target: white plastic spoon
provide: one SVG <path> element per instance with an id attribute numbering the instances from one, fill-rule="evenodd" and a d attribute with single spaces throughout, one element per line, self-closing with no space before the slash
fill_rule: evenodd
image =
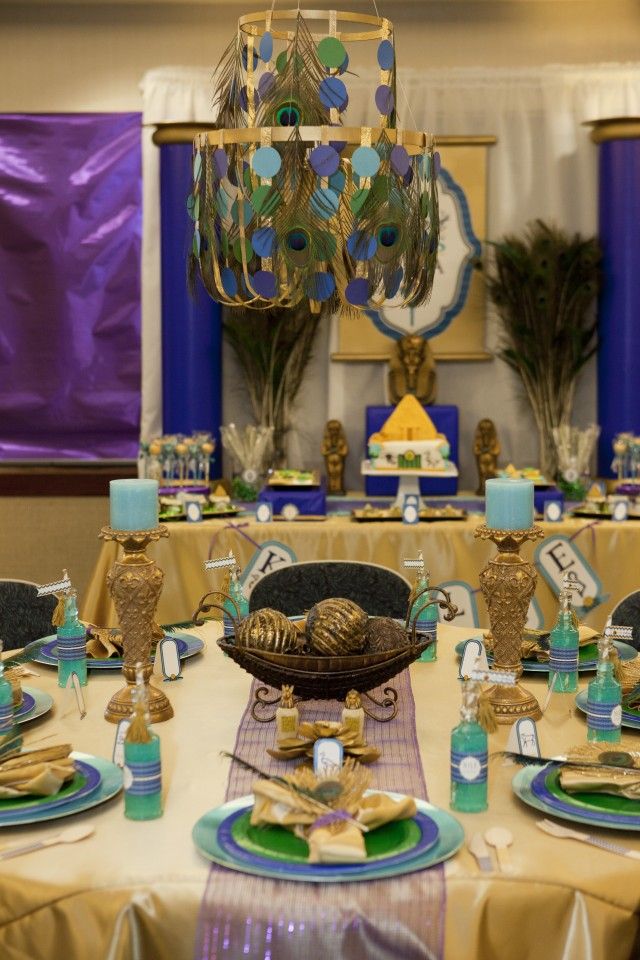
<path id="1" fill-rule="evenodd" d="M 495 848 L 500 872 L 509 874 L 513 873 L 513 866 L 508 848 L 513 842 L 513 835 L 507 828 L 493 827 L 484 832 L 484 836 L 486 843 Z"/>
<path id="2" fill-rule="evenodd" d="M 16 846 L 0 853 L 0 860 L 4 860 L 32 852 L 36 850 L 60 844 L 70 844 L 84 839 L 94 834 L 95 830 L 95 826 L 92 822 L 81 826 L 71 827 L 54 836 L 50 837 L 24 845 Z"/>

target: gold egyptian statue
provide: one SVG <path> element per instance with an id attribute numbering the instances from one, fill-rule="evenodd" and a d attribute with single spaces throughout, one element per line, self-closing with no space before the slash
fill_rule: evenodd
<path id="1" fill-rule="evenodd" d="M 332 419 L 327 422 L 322 443 L 321 452 L 325 460 L 328 484 L 328 494 L 344 495 L 344 470 L 345 460 L 348 453 L 348 447 L 342 425 L 339 420 Z"/>
<path id="2" fill-rule="evenodd" d="M 486 480 L 496 477 L 497 471 L 497 460 L 501 450 L 495 426 L 491 419 L 485 418 L 480 421 L 477 426 L 474 439 L 474 454 L 476 458 L 479 481 L 477 495 L 484 496 Z"/>
<path id="3" fill-rule="evenodd" d="M 432 404 L 436 401 L 437 383 L 435 360 L 428 342 L 418 335 L 407 335 L 395 343 L 390 360 L 390 367 L 388 375 L 389 400 L 395 405 L 407 394 L 414 395 L 422 405 Z"/>

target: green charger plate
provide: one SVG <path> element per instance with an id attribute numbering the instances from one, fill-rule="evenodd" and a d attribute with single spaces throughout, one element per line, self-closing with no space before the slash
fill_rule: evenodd
<path id="1" fill-rule="evenodd" d="M 233 870 L 259 876 L 303 882 L 328 883 L 339 883 L 388 878 L 422 870 L 440 863 L 454 855 L 464 842 L 464 831 L 460 823 L 449 813 L 421 800 L 416 799 L 417 811 L 433 820 L 439 833 L 436 843 L 412 859 L 391 866 L 385 865 L 384 854 L 378 859 L 362 864 L 362 872 L 355 874 L 353 870 L 341 869 L 344 865 L 334 864 L 317 864 L 317 869 L 302 876 L 293 871 L 300 866 L 298 860 L 274 860 L 273 867 L 266 865 L 249 864 L 236 859 L 219 844 L 217 835 L 219 828 L 233 814 L 242 809 L 249 811 L 253 804 L 253 796 L 248 795 L 226 803 L 204 814 L 193 827 L 192 838 L 196 847 L 205 858 Z M 391 798 L 401 798 L 401 794 L 387 792 Z M 291 873 L 286 868 L 286 862 L 291 862 Z M 399 851 L 394 848 L 393 855 Z M 260 852 L 264 855 L 264 847 Z"/>
<path id="2" fill-rule="evenodd" d="M 532 782 L 539 774 L 543 768 L 539 766 L 527 766 L 519 771 L 514 777 L 512 783 L 512 788 L 515 794 L 526 804 L 548 815 L 573 822 L 609 829 L 615 829 L 638 832 L 639 827 L 625 823 L 622 817 L 614 823 L 598 818 L 598 809 L 605 812 L 602 806 L 598 807 L 594 806 L 587 808 L 583 801 L 587 794 L 578 795 L 584 799 L 578 800 L 575 796 L 561 791 L 561 799 L 567 806 L 567 810 L 560 810 L 535 794 L 532 789 Z M 609 797 L 613 801 L 626 800 L 626 798 Z M 610 815 L 618 811 L 608 808 L 606 813 Z M 636 801 L 636 812 L 638 806 Z"/>

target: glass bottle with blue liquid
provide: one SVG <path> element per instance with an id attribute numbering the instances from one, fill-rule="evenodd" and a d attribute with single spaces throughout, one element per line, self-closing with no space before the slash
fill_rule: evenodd
<path id="1" fill-rule="evenodd" d="M 613 653 L 613 640 L 616 628 L 606 627 L 602 638 L 598 642 L 598 660 L 596 677 L 588 684 L 587 705 L 587 741 L 604 742 L 619 742 L 621 738 L 621 728 L 622 710 L 621 705 L 622 693 L 621 686 L 614 674 Z"/>
<path id="2" fill-rule="evenodd" d="M 136 665 L 136 686 L 133 692 L 133 718 L 125 736 L 124 749 L 125 766 L 124 771 L 125 817 L 135 820 L 147 820 L 159 818 L 162 814 L 162 789 L 160 739 L 149 727 L 148 706 L 141 664 Z"/>
<path id="3" fill-rule="evenodd" d="M 433 641 L 420 656 L 420 661 L 425 662 L 435 661 L 437 657 L 437 640 L 438 606 L 436 602 L 431 602 L 432 598 L 430 591 L 430 576 L 429 571 L 425 569 L 422 551 L 419 551 L 418 560 L 421 565 L 418 570 L 414 587 L 409 597 L 410 607 L 409 625 L 411 630 L 415 619 L 415 634 L 421 640 L 429 639 Z"/>
<path id="4" fill-rule="evenodd" d="M 460 812 L 480 812 L 487 809 L 488 735 L 478 720 L 479 700 L 482 686 L 478 681 L 463 681 L 462 692 L 461 722 L 451 731 L 451 793 L 450 804 L 451 808 Z"/>
<path id="5" fill-rule="evenodd" d="M 224 636 L 225 640 L 232 638 L 235 633 L 235 623 L 247 617 L 249 613 L 249 602 L 245 595 L 239 578 L 240 568 L 236 567 L 231 570 L 230 579 L 228 589 L 228 596 L 232 599 L 225 598 L 223 604 L 224 612 L 223 616 Z"/>
<path id="6" fill-rule="evenodd" d="M 4 673 L 4 665 L 2 659 L 3 641 L 0 639 L 0 754 L 19 748 L 22 742 L 22 738 L 18 737 L 15 721 L 12 685 Z"/>
<path id="7" fill-rule="evenodd" d="M 577 590 L 577 586 L 565 578 L 559 596 L 560 606 L 556 622 L 550 633 L 549 646 L 550 652 L 548 682 L 549 689 L 562 693 L 575 693 L 578 688 L 579 635 L 576 617 L 571 605 L 571 595 L 573 591 Z"/>
<path id="8" fill-rule="evenodd" d="M 77 604 L 77 592 L 69 588 L 62 596 L 59 602 L 63 608 L 63 623 L 57 627 L 57 639 L 56 648 L 58 663 L 58 686 L 66 688 L 73 673 L 75 673 L 81 686 L 87 686 L 86 629 L 79 619 Z"/>

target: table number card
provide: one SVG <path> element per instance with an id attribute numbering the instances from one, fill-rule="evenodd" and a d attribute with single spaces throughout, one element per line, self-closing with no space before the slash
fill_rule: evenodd
<path id="1" fill-rule="evenodd" d="M 273 511 L 272 504 L 265 502 L 260 502 L 256 508 L 256 521 L 260 523 L 270 523 L 273 517 Z"/>
<path id="2" fill-rule="evenodd" d="M 173 681 L 182 678 L 178 643 L 175 638 L 165 636 L 159 643 L 156 650 L 156 660 L 159 659 L 163 676 L 165 681 Z"/>
<path id="3" fill-rule="evenodd" d="M 314 773 L 318 776 L 323 776 L 341 768 L 343 764 L 343 760 L 344 750 L 343 745 L 337 738 L 321 738 L 315 741 L 313 753 L 313 763 Z"/>
<path id="4" fill-rule="evenodd" d="M 402 511 L 402 519 L 403 523 L 413 525 L 419 523 L 419 497 L 414 494 L 404 495 Z"/>
<path id="5" fill-rule="evenodd" d="M 521 718 L 512 725 L 509 736 L 506 749 L 511 752 L 519 753 L 531 757 L 541 757 L 541 753 L 536 722 L 530 718 Z"/>
<path id="6" fill-rule="evenodd" d="M 563 515 L 563 503 L 559 500 L 549 500 L 544 503 L 544 520 L 547 522 L 561 522 Z"/>
<path id="7" fill-rule="evenodd" d="M 483 641 L 479 638 L 472 638 L 465 641 L 460 663 L 458 678 L 464 680 L 469 679 L 474 671 L 479 670 L 488 672 L 489 668 L 486 651 Z"/>

